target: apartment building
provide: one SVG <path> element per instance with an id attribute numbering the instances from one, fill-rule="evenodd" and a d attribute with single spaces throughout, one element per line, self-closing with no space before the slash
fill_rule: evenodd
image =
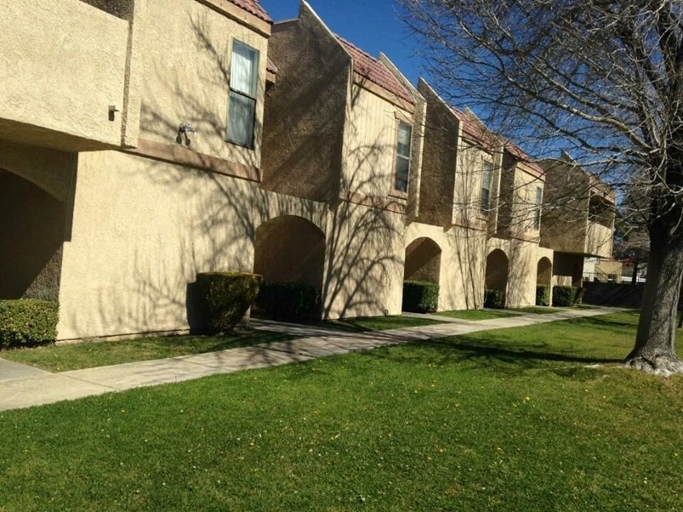
<path id="1" fill-rule="evenodd" d="M 556 220 L 540 204 L 558 188 L 564 171 L 544 170 L 508 140 L 491 133 L 472 112 L 453 109 L 423 80 L 415 88 L 384 54 L 374 57 L 332 32 L 304 0 L 297 19 L 274 23 L 256 0 L 62 0 L 53 3 L 0 0 L 1 67 L 7 70 L 0 109 L 0 234 L 9 249 L 0 253 L 0 299 L 42 298 L 60 301 L 59 340 L 183 331 L 198 327 L 193 286 L 197 272 L 227 270 L 260 272 L 266 279 L 314 284 L 321 292 L 323 318 L 401 313 L 402 283 L 407 279 L 429 280 L 440 284 L 439 310 L 482 308 L 485 287 L 506 290 L 508 307 L 534 304 L 536 285 L 564 275 L 567 257 L 580 249 L 544 226 Z M 596 204 L 611 197 L 596 186 L 586 203 L 586 227 L 581 254 L 606 253 L 610 248 L 596 249 L 593 234 L 609 229 Z"/>

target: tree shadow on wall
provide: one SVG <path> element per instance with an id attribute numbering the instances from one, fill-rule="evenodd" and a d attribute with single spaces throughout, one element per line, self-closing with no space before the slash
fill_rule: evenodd
<path id="1" fill-rule="evenodd" d="M 353 162 L 339 178 L 339 185 L 325 202 L 264 190 L 256 179 L 231 176 L 222 162 L 259 174 L 257 153 L 224 141 L 226 126 L 226 105 L 207 109 L 209 93 L 192 90 L 179 74 L 169 81 L 166 67 L 147 66 L 148 82 L 160 90 L 142 103 L 141 138 L 193 153 L 190 164 L 178 165 L 163 159 L 112 153 L 101 172 L 119 174 L 112 186 L 124 187 L 128 202 L 107 202 L 107 213 L 100 228 L 103 234 L 100 251 L 116 245 L 115 267 L 103 270 L 102 285 L 91 291 L 87 308 L 99 311 L 95 320 L 76 310 L 68 322 L 86 335 L 130 334 L 179 330 L 190 326 L 201 329 L 192 285 L 198 272 L 215 271 L 252 271 L 257 229 L 267 221 L 284 216 L 297 216 L 315 225 L 325 234 L 326 255 L 323 283 L 324 317 L 384 313 L 387 298 L 398 292 L 403 261 L 402 252 L 404 221 L 401 214 L 388 212 L 371 201 L 368 206 L 339 198 L 342 193 L 367 197 L 394 170 L 383 165 L 382 155 L 393 149 L 380 140 L 370 140 L 347 150 Z M 216 35 L 205 20 L 192 18 L 188 21 L 194 34 L 195 69 L 190 70 L 208 91 L 222 91 L 226 102 L 229 88 L 228 45 L 225 35 Z M 190 144 L 177 142 L 179 124 L 189 121 L 198 133 L 190 136 Z M 315 158 L 316 146 L 305 140 L 295 153 L 300 158 Z M 120 190 L 100 190 L 104 202 Z M 174 97 L 173 107 L 162 103 L 163 98 Z M 118 238 L 115 244 L 106 242 L 106 237 Z M 263 128 L 257 121 L 256 131 L 259 135 Z M 286 165 L 295 167 L 296 159 Z M 388 186 L 378 194 L 387 194 Z"/>

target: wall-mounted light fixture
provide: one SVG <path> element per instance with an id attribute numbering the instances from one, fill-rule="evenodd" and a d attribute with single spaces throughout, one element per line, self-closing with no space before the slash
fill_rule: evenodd
<path id="1" fill-rule="evenodd" d="M 198 133 L 194 130 L 189 122 L 185 122 L 179 125 L 178 134 L 178 143 L 184 142 L 186 145 L 190 145 L 191 141 L 189 135 Z"/>

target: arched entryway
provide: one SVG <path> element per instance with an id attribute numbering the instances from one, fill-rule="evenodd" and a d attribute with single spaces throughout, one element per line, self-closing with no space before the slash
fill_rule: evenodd
<path id="1" fill-rule="evenodd" d="M 552 263 L 550 259 L 545 256 L 538 261 L 537 268 L 537 277 L 536 304 L 543 306 L 550 306 L 552 293 L 551 289 L 552 277 Z"/>
<path id="2" fill-rule="evenodd" d="M 487 290 L 496 290 L 502 293 L 503 304 L 494 304 L 499 307 L 504 306 L 507 289 L 509 262 L 508 258 L 504 251 L 495 248 L 487 257 L 486 265 L 485 284 Z"/>
<path id="3" fill-rule="evenodd" d="M 278 281 L 299 282 L 322 288 L 325 253 L 325 235 L 315 224 L 301 217 L 288 215 L 275 218 L 264 223 L 255 231 L 254 272 L 261 275 L 267 280 Z"/>
<path id="4" fill-rule="evenodd" d="M 322 291 L 325 257 L 325 235 L 315 224 L 301 217 L 286 215 L 269 220 L 260 226 L 256 231 L 254 243 L 254 272 L 263 276 L 264 281 L 272 283 L 299 283 L 316 289 L 319 298 Z M 304 316 L 320 317 L 321 311 L 310 312 L 307 307 Z M 292 312 L 292 316 L 297 316 L 296 312 Z"/>
<path id="5" fill-rule="evenodd" d="M 432 282 L 438 284 L 440 276 L 441 255 L 442 251 L 438 244 L 429 238 L 423 237 L 412 241 L 406 249 L 404 273 L 404 280 L 421 281 Z"/>
<path id="6" fill-rule="evenodd" d="M 62 247 L 65 237 L 66 211 L 66 203 L 56 199 L 42 188 L 12 172 L 0 169 L 0 239 L 3 243 L 3 249 L 0 253 L 0 299 L 32 298 L 58 300 Z"/>

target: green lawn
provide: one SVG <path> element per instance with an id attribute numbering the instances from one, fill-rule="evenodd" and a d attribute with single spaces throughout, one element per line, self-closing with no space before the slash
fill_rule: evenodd
<path id="1" fill-rule="evenodd" d="M 173 357 L 217 351 L 269 342 L 292 339 L 292 336 L 278 333 L 244 329 L 239 332 L 222 336 L 174 336 L 141 338 L 128 340 L 39 347 L 0 351 L 0 357 L 10 360 L 31 365 L 54 372 L 67 371 L 86 368 Z M 348 319 L 319 323 L 320 326 L 345 331 L 364 332 L 434 324 L 439 322 L 429 319 L 398 316 L 380 316 Z"/>
<path id="2" fill-rule="evenodd" d="M 530 307 L 516 308 L 511 310 L 513 311 L 525 313 L 542 314 L 550 314 L 567 311 L 569 308 L 551 307 L 542 307 L 528 306 Z"/>
<path id="3" fill-rule="evenodd" d="M 334 329 L 357 332 L 376 331 L 409 327 L 432 325 L 439 323 L 439 321 L 432 319 L 408 316 L 394 315 L 396 316 L 389 316 L 365 317 L 343 319 L 324 322 L 320 325 Z"/>
<path id="4" fill-rule="evenodd" d="M 518 316 L 513 313 L 502 309 L 498 310 L 494 309 L 481 309 L 477 310 L 462 310 L 438 312 L 434 314 L 453 318 L 457 318 L 466 320 L 475 321 L 485 320 L 497 318 L 504 318 Z"/>
<path id="5" fill-rule="evenodd" d="M 683 493 L 679 493 L 682 456 L 683 378 L 660 379 L 620 368 L 616 364 L 631 348 L 636 313 L 620 314 L 476 334 L 433 342 L 399 346 L 315 360 L 306 363 L 219 376 L 173 385 L 134 390 L 25 410 L 0 413 L 0 511 L 63 510 L 161 510 L 338 511 L 342 510 L 431 511 L 626 511 L 683 509 Z"/>

